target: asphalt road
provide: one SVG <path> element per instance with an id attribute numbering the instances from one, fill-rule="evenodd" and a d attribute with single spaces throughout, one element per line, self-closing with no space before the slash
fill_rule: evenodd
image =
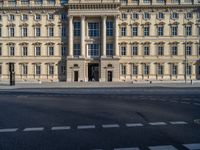
<path id="1" fill-rule="evenodd" d="M 121 148 L 120 150 L 184 150 L 188 149 L 193 150 L 200 150 L 200 125 L 198 119 L 200 119 L 200 89 L 196 88 L 177 88 L 153 88 L 149 89 L 141 88 L 136 88 L 132 89 L 126 88 L 122 89 L 115 88 L 111 89 L 32 89 L 0 90 L 0 150 L 89 150 L 96 149 L 111 150 Z"/>

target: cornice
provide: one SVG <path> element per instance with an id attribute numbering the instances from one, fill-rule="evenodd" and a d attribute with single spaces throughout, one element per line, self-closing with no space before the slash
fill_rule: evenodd
<path id="1" fill-rule="evenodd" d="M 4 7 L 0 7 L 0 11 L 6 11 L 10 10 L 8 11 L 13 10 L 21 10 L 19 11 L 24 10 L 51 10 L 64 9 L 64 7 L 62 6 L 14 6 L 16 7 L 10 6 L 2 6 Z"/>

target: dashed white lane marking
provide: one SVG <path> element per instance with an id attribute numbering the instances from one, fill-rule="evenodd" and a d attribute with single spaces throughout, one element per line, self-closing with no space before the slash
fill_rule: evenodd
<path id="1" fill-rule="evenodd" d="M 183 144 L 184 146 L 190 150 L 200 150 L 200 143 L 195 143 L 191 144 Z"/>
<path id="2" fill-rule="evenodd" d="M 192 104 L 200 106 L 200 103 L 194 103 Z"/>
<path id="3" fill-rule="evenodd" d="M 126 126 L 129 127 L 134 127 L 145 126 L 143 124 L 139 123 L 127 123 Z"/>
<path id="4" fill-rule="evenodd" d="M 104 128 L 118 128 L 119 126 L 119 124 L 106 124 L 101 126 Z"/>
<path id="5" fill-rule="evenodd" d="M 170 145 L 166 145 L 164 146 L 150 146 L 149 149 L 152 150 L 179 150 L 174 147 L 175 146 Z"/>
<path id="6" fill-rule="evenodd" d="M 187 124 L 189 124 L 187 122 L 183 121 L 172 121 L 170 122 L 173 126 L 174 125 Z"/>
<path id="7" fill-rule="evenodd" d="M 78 128 L 76 129 L 94 129 L 95 127 L 95 125 L 81 125 L 76 127 Z"/>
<path id="8" fill-rule="evenodd" d="M 116 148 L 113 150 L 139 150 L 139 148 L 135 147 L 136 148 L 132 147 L 134 148 Z"/>
<path id="9" fill-rule="evenodd" d="M 168 125 L 164 122 L 150 122 L 149 124 L 153 126 L 166 125 Z"/>
<path id="10" fill-rule="evenodd" d="M 0 129 L 0 131 L 1 133 L 6 132 L 15 132 L 19 129 L 17 128 L 11 128 L 7 129 Z"/>
<path id="11" fill-rule="evenodd" d="M 44 129 L 44 127 L 35 127 L 31 128 L 26 128 L 23 130 L 24 132 L 35 131 L 43 131 Z"/>
<path id="12" fill-rule="evenodd" d="M 72 128 L 69 126 L 58 126 L 56 127 L 52 127 L 51 130 L 68 130 Z"/>

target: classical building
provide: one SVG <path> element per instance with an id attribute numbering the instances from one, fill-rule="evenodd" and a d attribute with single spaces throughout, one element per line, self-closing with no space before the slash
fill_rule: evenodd
<path id="1" fill-rule="evenodd" d="M 111 81 L 115 82 L 119 81 L 152 80 L 200 80 L 200 1 L 196 0 L 69 0 L 65 2 L 58 0 L 0 0 L 0 81 L 9 81 L 9 64 L 14 62 L 15 77 L 17 81 L 66 81 L 70 82 L 79 81 L 85 82 L 92 81 L 97 81 L 104 82 Z"/>

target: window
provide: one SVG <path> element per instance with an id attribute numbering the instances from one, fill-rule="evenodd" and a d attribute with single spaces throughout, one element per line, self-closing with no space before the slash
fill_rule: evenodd
<path id="1" fill-rule="evenodd" d="M 55 4 L 55 0 L 47 0 L 48 4 L 53 5 Z"/>
<path id="2" fill-rule="evenodd" d="M 192 66 L 188 64 L 186 66 L 186 73 L 187 75 L 191 75 L 192 73 Z"/>
<path id="3" fill-rule="evenodd" d="M 35 27 L 35 36 L 37 37 L 41 36 L 41 28 L 39 27 Z"/>
<path id="4" fill-rule="evenodd" d="M 150 19 L 150 14 L 147 12 L 145 12 L 143 16 L 144 19 Z"/>
<path id="5" fill-rule="evenodd" d="M 89 23 L 88 24 L 88 30 L 89 34 L 88 35 L 92 37 L 96 37 L 100 36 L 100 27 L 99 23 L 95 22 L 91 22 Z"/>
<path id="6" fill-rule="evenodd" d="M 41 47 L 37 46 L 35 48 L 35 56 L 40 56 L 41 54 Z"/>
<path id="7" fill-rule="evenodd" d="M 144 36 L 149 36 L 149 26 L 146 26 L 142 29 L 144 29 Z"/>
<path id="8" fill-rule="evenodd" d="M 137 55 L 138 55 L 138 46 L 132 46 L 132 56 Z"/>
<path id="9" fill-rule="evenodd" d="M 121 36 L 126 36 L 126 28 L 127 27 L 123 26 L 121 28 Z"/>
<path id="10" fill-rule="evenodd" d="M 15 31 L 14 27 L 9 27 L 9 35 L 10 37 L 14 37 L 15 35 Z"/>
<path id="11" fill-rule="evenodd" d="M 80 50 L 81 52 L 80 48 L 80 44 L 74 44 L 74 45 L 73 49 L 74 47 L 74 52 L 73 53 L 75 57 L 80 56 Z"/>
<path id="12" fill-rule="evenodd" d="M 35 0 L 35 4 L 39 5 L 43 4 L 43 0 Z"/>
<path id="13" fill-rule="evenodd" d="M 192 12 L 188 12 L 185 14 L 185 18 L 188 19 L 192 19 L 193 17 L 193 16 Z"/>
<path id="14" fill-rule="evenodd" d="M 132 0 L 132 3 L 138 3 L 138 0 Z"/>
<path id="15" fill-rule="evenodd" d="M 171 54 L 174 55 L 178 55 L 178 47 L 176 46 L 172 46 L 171 49 Z"/>
<path id="16" fill-rule="evenodd" d="M 80 29 L 81 25 L 80 22 L 76 22 L 78 21 L 74 22 L 74 36 L 80 36 Z"/>
<path id="17" fill-rule="evenodd" d="M 150 0 L 143 0 L 143 3 L 150 3 Z"/>
<path id="18" fill-rule="evenodd" d="M 157 48 L 158 52 L 157 53 L 158 55 L 159 56 L 163 56 L 164 54 L 164 46 L 158 46 L 158 50 Z"/>
<path id="19" fill-rule="evenodd" d="M 53 35 L 54 37 L 54 28 L 52 27 L 48 27 L 48 36 L 52 37 Z"/>
<path id="20" fill-rule="evenodd" d="M 0 15 L 0 21 L 2 21 L 2 15 Z"/>
<path id="21" fill-rule="evenodd" d="M 62 46 L 61 49 L 61 56 L 62 56 L 66 57 L 67 53 L 67 49 L 66 46 Z"/>
<path id="22" fill-rule="evenodd" d="M 12 14 L 10 14 L 9 17 L 9 21 L 14 21 L 15 20 L 15 16 Z"/>
<path id="23" fill-rule="evenodd" d="M 35 17 L 35 19 L 36 21 L 41 20 L 41 15 L 40 14 L 36 14 Z"/>
<path id="24" fill-rule="evenodd" d="M 144 46 L 144 54 L 145 56 L 149 55 L 149 46 Z"/>
<path id="25" fill-rule="evenodd" d="M 122 13 L 122 20 L 126 20 L 127 18 L 127 14 L 126 13 Z"/>
<path id="26" fill-rule="evenodd" d="M 28 19 L 28 15 L 24 14 L 22 14 L 21 19 L 23 21 L 27 21 Z"/>
<path id="27" fill-rule="evenodd" d="M 139 19 L 139 17 L 138 13 L 133 13 L 132 15 L 132 19 L 137 20 L 135 19 Z"/>
<path id="28" fill-rule="evenodd" d="M 132 36 L 138 36 L 138 27 L 137 26 L 133 26 L 132 29 Z"/>
<path id="29" fill-rule="evenodd" d="M 8 0 L 8 4 L 11 5 L 16 5 L 16 0 Z"/>
<path id="30" fill-rule="evenodd" d="M 113 36 L 113 22 L 107 22 L 106 25 L 107 30 L 106 31 L 107 36 Z"/>
<path id="31" fill-rule="evenodd" d="M 48 56 L 53 56 L 54 54 L 54 47 L 53 46 L 49 46 L 48 49 Z"/>
<path id="32" fill-rule="evenodd" d="M 149 75 L 149 66 L 146 64 L 144 64 L 144 69 L 143 67 L 144 71 L 144 73 L 143 71 L 144 75 Z"/>
<path id="33" fill-rule="evenodd" d="M 186 49 L 186 55 L 192 55 L 192 46 L 190 45 L 188 46 L 187 44 Z"/>
<path id="34" fill-rule="evenodd" d="M 157 0 L 157 3 L 164 3 L 164 0 Z"/>
<path id="35" fill-rule="evenodd" d="M 28 54 L 28 47 L 27 46 L 23 46 L 22 49 L 22 56 L 27 56 Z"/>
<path id="36" fill-rule="evenodd" d="M 124 56 L 126 55 L 126 46 L 121 46 L 121 55 Z"/>
<path id="37" fill-rule="evenodd" d="M 179 18 L 179 14 L 177 12 L 173 12 L 171 15 L 171 19 L 178 19 Z"/>
<path id="38" fill-rule="evenodd" d="M 164 19 L 164 13 L 163 12 L 159 12 L 157 15 L 157 19 Z"/>
<path id="39" fill-rule="evenodd" d="M 179 3 L 179 0 L 172 0 L 172 3 Z"/>
<path id="40" fill-rule="evenodd" d="M 200 27 L 198 27 L 198 31 L 197 35 L 200 36 Z M 1 30 L 0 32 L 0 37 L 1 35 Z"/>
<path id="41" fill-rule="evenodd" d="M 54 66 L 53 65 L 49 65 L 48 71 L 49 75 L 54 75 Z"/>
<path id="42" fill-rule="evenodd" d="M 197 55 L 200 55 L 200 44 L 198 44 L 197 49 Z"/>
<path id="43" fill-rule="evenodd" d="M 0 56 L 2 56 L 2 46 L 0 44 Z"/>
<path id="44" fill-rule="evenodd" d="M 41 73 L 41 66 L 39 65 L 35 65 L 35 75 L 40 75 Z"/>
<path id="45" fill-rule="evenodd" d="M 22 75 L 27 75 L 28 73 L 28 66 L 25 64 L 23 64 L 22 67 Z"/>
<path id="46" fill-rule="evenodd" d="M 159 36 L 163 36 L 164 34 L 164 27 L 162 26 L 158 26 L 157 29 L 157 35 Z"/>
<path id="47" fill-rule="evenodd" d="M 113 44 L 107 44 L 106 47 L 106 56 L 113 56 Z"/>
<path id="48" fill-rule="evenodd" d="M 99 55 L 99 44 L 88 44 L 88 56 L 93 57 L 98 57 Z"/>
<path id="49" fill-rule="evenodd" d="M 0 75 L 2 75 L 2 65 L 0 63 Z"/>
<path id="50" fill-rule="evenodd" d="M 121 75 L 126 75 L 126 65 L 121 64 Z"/>
<path id="51" fill-rule="evenodd" d="M 48 16 L 48 20 L 54 20 L 54 14 L 53 13 L 49 13 Z"/>
<path id="52" fill-rule="evenodd" d="M 9 56 L 14 56 L 15 54 L 15 50 L 14 46 L 10 46 L 9 49 Z"/>
<path id="53" fill-rule="evenodd" d="M 67 17 L 66 13 L 62 13 L 61 16 L 61 20 L 64 21 L 68 18 Z"/>
<path id="54" fill-rule="evenodd" d="M 66 35 L 66 27 L 62 27 L 61 30 L 61 35 L 62 37 L 66 37 L 67 33 Z"/>
<path id="55" fill-rule="evenodd" d="M 22 27 L 22 37 L 27 37 L 28 35 L 28 31 L 27 27 Z"/>
<path id="56" fill-rule="evenodd" d="M 192 34 L 192 26 L 190 25 L 188 26 L 186 26 L 185 29 L 185 35 L 187 36 L 191 36 Z"/>
<path id="57" fill-rule="evenodd" d="M 164 66 L 159 64 L 158 63 L 157 70 L 157 74 L 159 75 L 163 75 L 164 70 Z"/>
<path id="58" fill-rule="evenodd" d="M 21 4 L 24 5 L 28 5 L 29 4 L 29 0 L 21 0 Z"/>
<path id="59" fill-rule="evenodd" d="M 2 37 L 2 28 L 0 26 L 0 37 Z"/>
<path id="60" fill-rule="evenodd" d="M 171 29 L 171 36 L 177 36 L 178 34 L 178 26 L 172 26 Z"/>
<path id="61" fill-rule="evenodd" d="M 178 66 L 174 64 L 172 64 L 172 75 L 177 75 L 178 70 Z"/>
<path id="62" fill-rule="evenodd" d="M 132 74 L 134 75 L 138 75 L 138 66 L 134 65 L 132 67 Z"/>

